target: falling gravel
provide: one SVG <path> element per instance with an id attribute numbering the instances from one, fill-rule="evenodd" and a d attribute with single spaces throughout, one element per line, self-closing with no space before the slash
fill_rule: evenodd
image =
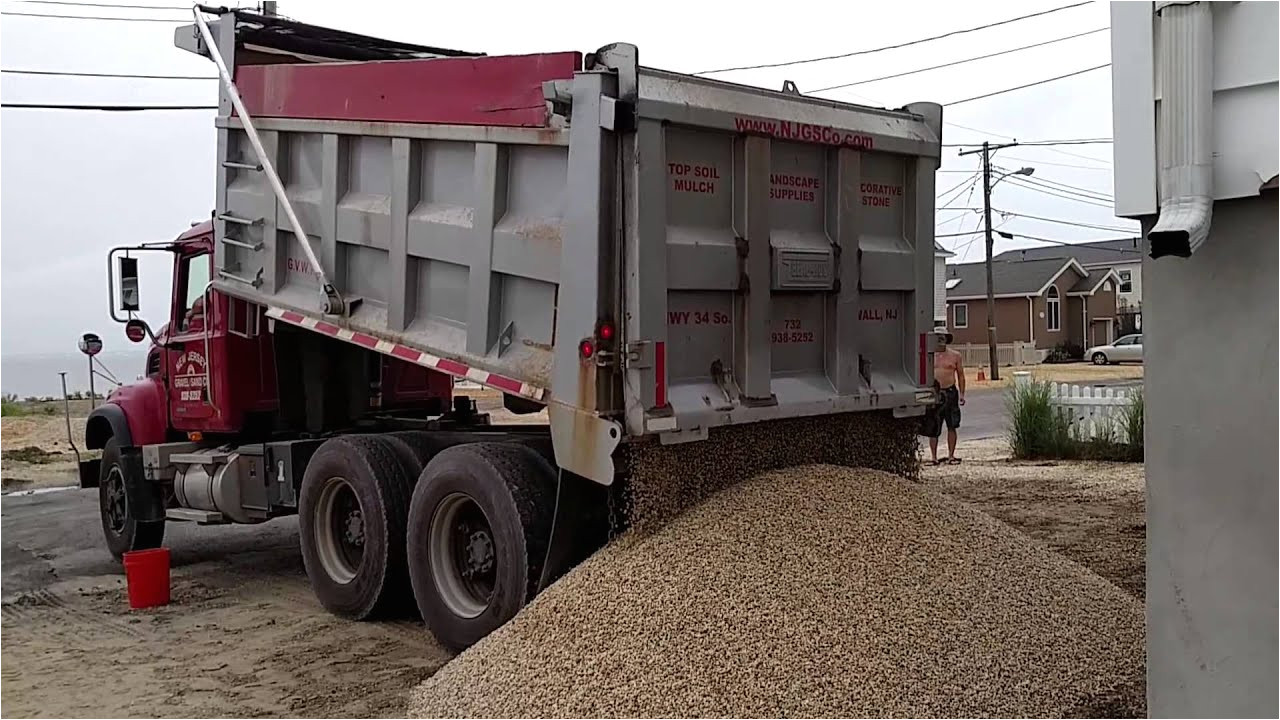
<path id="1" fill-rule="evenodd" d="M 1127 712 L 1123 690 L 1143 673 L 1143 612 L 1140 604 L 1115 586 L 990 517 L 888 473 L 821 465 L 770 472 L 722 491 L 651 532 L 630 532 L 600 551 L 542 594 L 512 621 L 461 655 L 413 691 L 410 716 L 1052 716 Z"/>

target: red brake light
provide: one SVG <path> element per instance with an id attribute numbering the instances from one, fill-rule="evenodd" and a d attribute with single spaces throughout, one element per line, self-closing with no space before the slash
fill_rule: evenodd
<path id="1" fill-rule="evenodd" d="M 614 335 L 614 328 L 612 324 L 606 322 L 601 325 L 598 333 L 600 338 L 605 341 L 609 341 L 613 339 Z"/>
<path id="2" fill-rule="evenodd" d="M 579 347 L 580 355 L 585 359 L 591 358 L 594 355 L 595 349 L 593 342 L 589 339 L 583 339 L 580 343 Z"/>

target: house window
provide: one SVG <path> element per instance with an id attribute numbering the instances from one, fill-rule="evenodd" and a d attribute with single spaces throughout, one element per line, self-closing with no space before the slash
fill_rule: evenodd
<path id="1" fill-rule="evenodd" d="M 1047 292 L 1046 299 L 1046 320 L 1047 330 L 1051 332 L 1060 331 L 1061 313 L 1060 305 L 1061 304 L 1059 291 L 1056 286 L 1050 286 Z"/>
<path id="2" fill-rule="evenodd" d="M 957 303 L 953 305 L 953 327 L 957 329 L 967 328 L 967 303 Z"/>
<path id="3" fill-rule="evenodd" d="M 1118 273 L 1120 279 L 1119 292 L 1124 293 L 1132 293 L 1132 274 L 1130 270 L 1120 270 Z"/>

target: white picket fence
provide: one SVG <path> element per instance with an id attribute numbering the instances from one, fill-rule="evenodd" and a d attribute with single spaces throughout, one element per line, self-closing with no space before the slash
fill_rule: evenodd
<path id="1" fill-rule="evenodd" d="M 1124 418 L 1125 409 L 1133 401 L 1130 391 L 1124 388 L 1097 387 L 1072 385 L 1068 383 L 1052 383 L 1051 388 L 1051 403 L 1059 412 L 1069 414 L 1072 424 L 1085 437 L 1096 437 L 1100 431 L 1109 428 L 1115 441 L 1123 443 L 1128 441 Z M 1015 382 L 1027 382 L 1030 378 L 1030 372 L 1016 372 Z"/>

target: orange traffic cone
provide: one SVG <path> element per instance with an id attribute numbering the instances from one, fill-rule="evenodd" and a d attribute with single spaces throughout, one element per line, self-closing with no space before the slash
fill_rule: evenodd
<path id="1" fill-rule="evenodd" d="M 982 369 L 978 369 L 977 380 L 979 382 L 985 382 L 986 378 L 985 371 Z"/>

